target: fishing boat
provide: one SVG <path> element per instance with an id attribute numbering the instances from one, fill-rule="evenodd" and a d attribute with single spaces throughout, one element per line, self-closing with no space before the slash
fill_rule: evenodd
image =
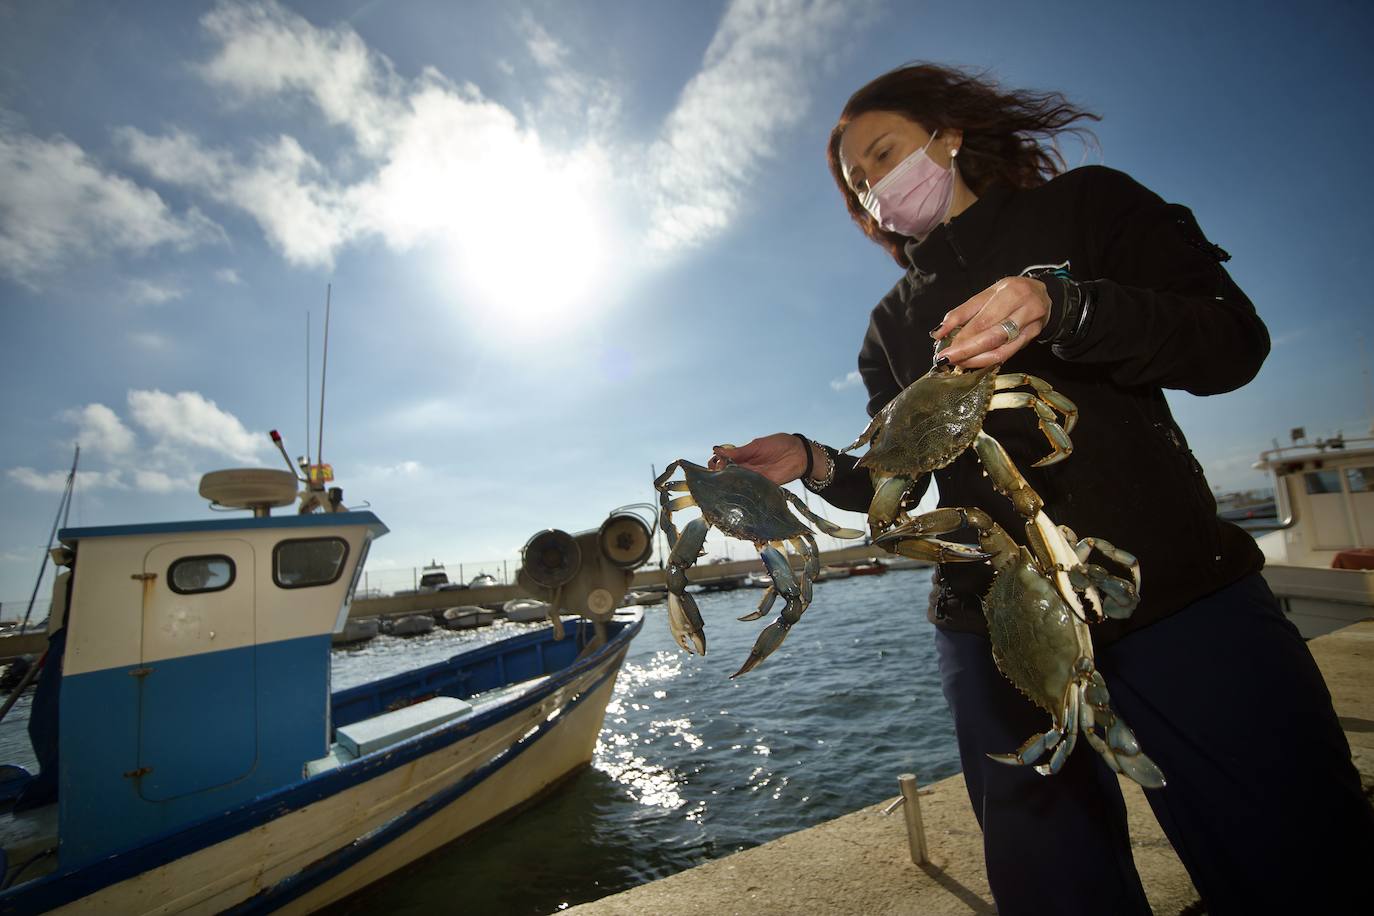
<path id="1" fill-rule="evenodd" d="M 502 606 L 502 613 L 506 619 L 515 622 L 532 622 L 546 619 L 549 607 L 548 603 L 538 599 L 523 597 L 509 600 Z"/>
<path id="2" fill-rule="evenodd" d="M 1254 466 L 1272 475 L 1276 510 L 1275 530 L 1255 538 L 1266 557 L 1264 577 L 1303 636 L 1309 639 L 1374 616 L 1374 439 L 1335 439 L 1300 442 L 1295 429 L 1294 445 L 1264 451 Z"/>
<path id="3" fill-rule="evenodd" d="M 438 591 L 451 584 L 444 566 L 440 564 L 436 560 L 432 560 L 430 564 L 424 567 L 421 572 L 416 591 L 422 594 Z"/>
<path id="4" fill-rule="evenodd" d="M 439 616 L 444 626 L 449 629 L 472 629 L 490 625 L 495 621 L 497 613 L 484 607 L 472 605 L 465 605 L 445 609 Z"/>
<path id="5" fill-rule="evenodd" d="M 341 491 L 312 484 L 301 514 L 270 513 L 297 500 L 295 473 L 257 469 L 207 474 L 200 493 L 219 506 L 252 510 L 252 516 L 62 529 L 52 555 L 61 568 L 54 584 L 49 646 L 29 717 L 40 772 L 0 766 L 0 861 L 5 875 L 0 914 L 65 910 L 98 913 L 308 912 L 346 896 L 555 787 L 590 761 L 617 673 L 643 618 L 638 610 L 613 612 L 556 640 L 551 627 L 536 628 L 416 670 L 333 693 L 330 683 L 330 636 L 343 630 L 371 543 L 389 530 L 374 513 L 344 508 Z"/>

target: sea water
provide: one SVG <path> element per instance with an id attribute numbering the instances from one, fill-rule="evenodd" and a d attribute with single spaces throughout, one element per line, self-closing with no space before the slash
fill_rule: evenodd
<path id="1" fill-rule="evenodd" d="M 534 806 L 426 857 L 332 908 L 331 912 L 545 914 L 629 888 L 828 820 L 897 795 L 897 775 L 915 771 L 924 784 L 959 771 L 952 724 L 941 692 L 931 626 L 924 618 L 931 571 L 918 569 L 818 583 L 811 606 L 780 649 L 747 675 L 731 680 L 768 618 L 749 623 L 734 619 L 753 610 L 763 592 L 751 589 L 697 594 L 706 625 L 708 653 L 704 658 L 681 652 L 669 633 L 663 604 L 646 607 L 644 628 L 632 644 L 614 690 L 592 766 Z M 395 672 L 397 664 L 422 664 L 451 655 L 456 633 L 405 641 L 380 638 L 352 653 L 335 651 L 335 689 Z M 464 638 L 485 641 L 510 632 L 488 627 Z"/>

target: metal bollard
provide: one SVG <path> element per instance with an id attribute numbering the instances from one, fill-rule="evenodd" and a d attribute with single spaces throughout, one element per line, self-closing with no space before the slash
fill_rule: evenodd
<path id="1" fill-rule="evenodd" d="M 889 814 L 899 806 L 903 807 L 907 827 L 911 858 L 914 864 L 921 865 L 929 861 L 928 851 L 919 799 L 917 776 L 909 773 L 899 775 L 898 780 L 901 796 L 883 812 Z"/>

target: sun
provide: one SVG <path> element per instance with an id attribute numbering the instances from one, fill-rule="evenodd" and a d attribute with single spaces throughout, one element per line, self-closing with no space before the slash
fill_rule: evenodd
<path id="1" fill-rule="evenodd" d="M 524 338 L 547 337 L 594 316 L 605 301 L 612 259 L 613 206 L 604 175 L 595 162 L 582 158 L 561 159 L 531 156 L 511 178 L 484 189 L 470 220 L 461 220 L 443 250 L 459 317 L 484 331 L 497 330 L 520 333 Z"/>

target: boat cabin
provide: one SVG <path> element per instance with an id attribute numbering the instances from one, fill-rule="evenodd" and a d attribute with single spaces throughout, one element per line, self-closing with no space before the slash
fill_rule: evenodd
<path id="1" fill-rule="evenodd" d="M 337 513 L 67 529 L 59 533 L 69 572 L 58 583 L 66 590 L 49 626 L 62 667 L 57 723 L 60 867 L 78 866 L 301 779 L 308 763 L 330 753 L 330 635 L 342 628 L 372 540 L 388 530 L 370 511 Z"/>
<path id="2" fill-rule="evenodd" d="M 1316 567 L 1330 567 L 1339 555 L 1374 547 L 1374 439 L 1336 440 L 1264 451 L 1255 467 L 1269 470 L 1273 475 L 1279 530 L 1256 539 L 1271 563 Z"/>

